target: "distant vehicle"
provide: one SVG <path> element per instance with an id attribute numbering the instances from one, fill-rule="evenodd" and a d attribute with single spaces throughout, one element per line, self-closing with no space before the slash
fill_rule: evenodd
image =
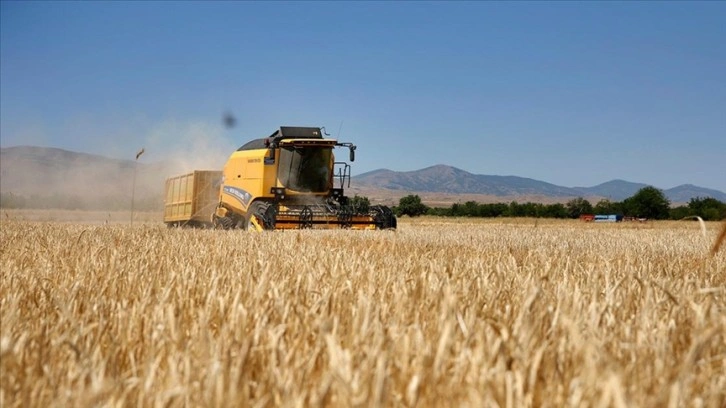
<path id="1" fill-rule="evenodd" d="M 582 214 L 579 218 L 580 220 L 588 222 L 618 222 L 623 221 L 623 215 L 602 215 L 586 214 Z"/>
<path id="2" fill-rule="evenodd" d="M 618 222 L 622 221 L 623 217 L 622 215 L 616 215 L 612 214 L 614 215 L 595 215 L 594 218 L 594 222 Z"/>

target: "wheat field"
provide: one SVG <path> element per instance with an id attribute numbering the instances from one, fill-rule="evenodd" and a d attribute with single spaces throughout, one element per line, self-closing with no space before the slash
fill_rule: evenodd
<path id="1" fill-rule="evenodd" d="M 303 231 L 258 234 L 235 231 L 168 229 L 158 222 L 92 224 L 32 221 L 6 216 L 0 228 L 1 376 L 0 407 L 66 406 L 87 407 L 427 406 L 514 407 L 725 407 L 726 395 L 726 251 L 708 256 L 719 226 L 708 222 L 705 237 L 696 223 L 588 224 L 573 221 L 400 219 L 398 231 Z"/>

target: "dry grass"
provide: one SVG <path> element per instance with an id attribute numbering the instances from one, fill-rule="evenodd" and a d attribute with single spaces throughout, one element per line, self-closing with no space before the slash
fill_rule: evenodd
<path id="1" fill-rule="evenodd" d="M 724 240 L 726 240 L 726 220 L 723 224 L 720 234 L 719 234 L 714 243 L 711 251 L 714 256 L 719 250 Z"/>
<path id="2" fill-rule="evenodd" d="M 694 223 L 598 224 L 558 221 L 401 220 L 399 232 L 310 231 L 256 234 L 205 230 L 168 229 L 157 224 L 113 225 L 32 222 L 4 218 L 0 229 L 1 407 L 50 406 L 432 406 L 521 407 L 532 406 L 655 406 L 722 407 L 726 405 L 726 256 L 723 251 L 712 257 L 708 253 L 721 225 L 709 223 L 706 238 Z"/>

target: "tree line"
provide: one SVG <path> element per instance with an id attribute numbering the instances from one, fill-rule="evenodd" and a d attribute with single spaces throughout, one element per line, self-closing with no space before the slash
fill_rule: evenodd
<path id="1" fill-rule="evenodd" d="M 422 203 L 419 195 L 409 195 L 401 198 L 398 205 L 392 209 L 399 216 L 405 215 L 412 216 L 428 215 L 458 217 L 527 217 L 550 218 L 578 218 L 582 215 L 590 214 L 617 215 L 628 217 L 662 220 L 667 219 L 677 220 L 698 216 L 705 220 L 720 220 L 726 218 L 726 203 L 712 198 L 692 198 L 687 205 L 673 207 L 662 191 L 650 185 L 641 189 L 632 196 L 620 202 L 603 199 L 593 205 L 583 197 L 574 198 L 566 203 L 545 204 L 528 202 L 524 203 L 519 202 L 483 204 L 472 201 L 456 203 L 449 207 L 429 207 Z"/>
<path id="2" fill-rule="evenodd" d="M 618 215 L 637 218 L 678 220 L 698 216 L 705 220 L 720 220 L 726 218 L 726 203 L 713 198 L 692 198 L 687 205 L 671 207 L 670 202 L 660 189 L 649 186 L 641 189 L 632 196 L 620 202 L 603 199 L 592 205 L 588 200 L 581 197 L 575 198 L 565 203 L 546 204 L 529 202 L 521 203 L 516 202 L 483 204 L 472 201 L 454 204 L 449 207 L 430 207 L 422 203 L 421 198 L 417 195 L 409 195 L 401 198 L 398 205 L 393 207 L 393 211 L 399 216 L 405 215 L 412 216 L 429 215 L 455 217 L 527 217 L 550 218 L 577 218 L 585 214 Z M 27 197 L 10 193 L 1 193 L 0 198 L 0 208 L 91 210 L 122 211 L 130 209 L 130 198 L 125 196 L 89 197 L 55 194 L 48 196 L 31 195 Z M 135 198 L 135 209 L 141 211 L 154 211 L 163 209 L 163 200 L 158 197 L 142 197 Z M 363 212 L 367 212 L 370 202 L 367 197 L 355 195 L 349 203 Z"/>

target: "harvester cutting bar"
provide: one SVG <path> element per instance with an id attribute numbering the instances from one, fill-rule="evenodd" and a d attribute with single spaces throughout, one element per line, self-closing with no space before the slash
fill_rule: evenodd
<path id="1" fill-rule="evenodd" d="M 275 221 L 267 220 L 268 225 L 274 225 L 274 229 L 352 229 L 356 230 L 365 229 L 380 229 L 395 228 L 395 217 L 385 211 L 386 207 L 373 206 L 369 212 L 361 213 L 352 206 L 340 206 L 334 207 L 319 205 L 302 205 L 300 206 L 284 206 L 274 213 Z M 273 213 L 267 212 L 268 218 Z"/>
<path id="2" fill-rule="evenodd" d="M 303 205 L 299 206 L 286 206 L 280 209 L 276 217 L 276 229 L 299 229 L 314 228 L 319 229 L 334 228 L 367 229 L 375 229 L 376 226 L 374 220 L 366 214 L 356 214 L 355 209 L 348 206 L 342 206 L 334 207 L 322 205 Z"/>
<path id="3" fill-rule="evenodd" d="M 311 220 L 302 220 L 290 217 L 281 216 L 276 220 L 275 229 L 352 229 L 356 230 L 365 229 L 375 230 L 376 226 L 375 222 L 366 217 L 356 217 L 349 221 L 342 221 L 332 217 L 318 218 Z"/>

